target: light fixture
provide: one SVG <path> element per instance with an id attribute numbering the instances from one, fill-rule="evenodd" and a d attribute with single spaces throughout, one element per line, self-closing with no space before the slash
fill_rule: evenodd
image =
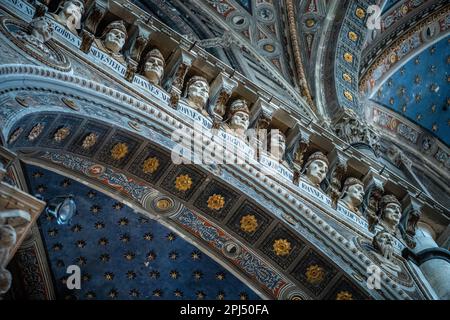
<path id="1" fill-rule="evenodd" d="M 51 216 L 55 217 L 58 224 L 62 225 L 69 224 L 76 211 L 76 205 L 73 199 L 73 195 L 67 195 L 65 196 L 59 196 L 55 197 L 48 201 L 46 211 Z"/>

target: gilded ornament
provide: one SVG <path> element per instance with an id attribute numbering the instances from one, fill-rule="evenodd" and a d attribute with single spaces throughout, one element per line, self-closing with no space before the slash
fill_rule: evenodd
<path id="1" fill-rule="evenodd" d="M 311 19 L 307 19 L 306 22 L 306 26 L 309 28 L 313 27 L 315 24 L 315 20 L 310 18 Z"/>
<path id="2" fill-rule="evenodd" d="M 223 196 L 216 194 L 214 194 L 208 198 L 207 203 L 208 208 L 212 209 L 213 210 L 218 210 L 222 209 L 225 204 L 225 200 Z"/>
<path id="3" fill-rule="evenodd" d="M 15 142 L 21 134 L 23 132 L 23 128 L 20 127 L 16 129 L 11 135 L 8 141 L 9 144 L 11 144 Z"/>
<path id="4" fill-rule="evenodd" d="M 432 131 L 435 132 L 438 130 L 438 125 L 435 123 L 433 123 L 432 127 Z"/>
<path id="5" fill-rule="evenodd" d="M 291 246 L 290 242 L 285 239 L 277 239 L 279 240 L 275 240 L 273 244 L 273 249 L 276 255 L 279 256 L 284 256 L 289 255 L 289 254 L 291 250 Z"/>
<path id="6" fill-rule="evenodd" d="M 350 92 L 346 90 L 345 92 L 344 90 L 344 95 L 347 100 L 352 101 L 353 101 L 353 97 L 351 93 Z"/>
<path id="7" fill-rule="evenodd" d="M 393 63 L 397 62 L 397 55 L 396 53 L 392 53 L 389 57 L 389 60 L 391 64 L 395 64 Z"/>
<path id="8" fill-rule="evenodd" d="M 351 53 L 347 52 L 345 54 L 344 52 L 344 57 L 345 61 L 349 62 L 350 63 L 354 62 L 353 61 L 353 55 Z"/>
<path id="9" fill-rule="evenodd" d="M 91 133 L 85 137 L 82 143 L 82 148 L 85 149 L 89 149 L 96 144 L 98 138 L 97 134 L 93 133 Z"/>
<path id="10" fill-rule="evenodd" d="M 30 132 L 28 136 L 28 140 L 30 141 L 34 141 L 42 132 L 44 128 L 44 125 L 40 123 L 39 123 L 33 127 Z"/>
<path id="11" fill-rule="evenodd" d="M 353 300 L 352 295 L 350 292 L 346 291 L 342 291 L 338 292 L 336 296 L 336 300 Z"/>
<path id="12" fill-rule="evenodd" d="M 351 31 L 348 33 L 348 35 L 349 39 L 353 41 L 357 41 L 358 37 L 358 36 L 355 32 Z"/>
<path id="13" fill-rule="evenodd" d="M 325 277 L 325 273 L 323 268 L 317 265 L 311 265 L 307 268 L 306 275 L 307 281 L 311 284 L 315 285 L 323 281 L 324 277 Z"/>
<path id="14" fill-rule="evenodd" d="M 79 107 L 78 106 L 73 100 L 63 97 L 62 96 L 61 100 L 66 106 L 76 111 L 79 111 Z"/>
<path id="15" fill-rule="evenodd" d="M 26 108 L 27 107 L 29 107 L 29 101 L 28 99 L 17 96 L 15 98 L 16 102 L 20 104 L 22 106 Z"/>
<path id="16" fill-rule="evenodd" d="M 59 129 L 58 129 L 54 135 L 54 139 L 56 142 L 60 142 L 67 138 L 67 137 L 70 133 L 70 129 L 66 127 L 64 127 Z"/>
<path id="17" fill-rule="evenodd" d="M 355 14 L 356 12 L 356 15 L 358 18 L 363 19 L 365 16 L 365 11 L 361 8 L 357 8 Z"/>
<path id="18" fill-rule="evenodd" d="M 161 199 L 156 202 L 156 207 L 161 210 L 166 210 L 170 208 L 172 204 L 172 202 L 168 199 Z"/>
<path id="19" fill-rule="evenodd" d="M 350 75 L 346 73 L 344 73 L 342 77 L 343 77 L 343 79 L 347 82 L 352 83 L 352 79 Z"/>
<path id="20" fill-rule="evenodd" d="M 142 169 L 145 174 L 150 174 L 155 173 L 159 166 L 159 162 L 158 158 L 154 157 L 149 157 L 144 161 Z"/>
<path id="21" fill-rule="evenodd" d="M 190 176 L 186 174 L 185 175 L 181 175 L 176 178 L 175 184 L 175 188 L 179 191 L 186 191 L 190 189 L 192 185 L 192 180 Z"/>
<path id="22" fill-rule="evenodd" d="M 245 232 L 250 233 L 251 233 L 257 230 L 258 224 L 256 217 L 253 215 L 246 215 L 242 217 L 240 221 L 240 229 Z"/>
<path id="23" fill-rule="evenodd" d="M 111 157 L 115 160 L 120 160 L 124 158 L 128 153 L 128 148 L 127 144 L 123 143 L 118 143 L 114 145 L 114 146 L 111 150 Z"/>

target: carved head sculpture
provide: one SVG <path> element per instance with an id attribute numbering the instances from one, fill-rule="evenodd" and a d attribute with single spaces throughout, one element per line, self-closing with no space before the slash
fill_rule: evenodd
<path id="1" fill-rule="evenodd" d="M 187 97 L 188 101 L 193 107 L 195 109 L 200 111 L 200 110 L 204 109 L 209 98 L 209 86 L 208 82 L 204 77 L 198 76 L 194 76 L 187 82 Z"/>
<path id="2" fill-rule="evenodd" d="M 384 226 L 388 228 L 390 232 L 395 232 L 395 228 L 396 228 L 400 220 L 401 216 L 401 205 L 395 196 L 391 195 L 384 195 L 381 199 L 379 204 L 381 213 L 380 218 Z"/>
<path id="3" fill-rule="evenodd" d="M 9 289 L 11 286 L 12 281 L 12 277 L 11 273 L 7 270 L 0 266 L 0 295 L 2 295 L 6 293 Z"/>
<path id="4" fill-rule="evenodd" d="M 286 140 L 285 136 L 280 130 L 276 129 L 271 129 L 270 132 L 269 136 L 270 146 L 270 153 L 276 158 L 280 160 L 283 158 L 286 148 Z"/>
<path id="5" fill-rule="evenodd" d="M 350 177 L 345 180 L 344 185 L 342 192 L 342 201 L 348 208 L 354 212 L 358 212 L 360 206 L 363 201 L 364 195 L 364 184 L 360 180 L 353 177 Z"/>
<path id="6" fill-rule="evenodd" d="M 379 231 L 374 237 L 372 243 L 375 249 L 385 258 L 392 261 L 394 249 L 394 240 L 393 236 L 389 233 L 385 231 Z"/>
<path id="7" fill-rule="evenodd" d="M 0 226 L 0 248 L 10 248 L 15 245 L 16 241 L 16 232 L 14 228 L 12 226 L 8 225 L 4 225 Z"/>
<path id="8" fill-rule="evenodd" d="M 57 13 L 57 20 L 64 25 L 71 31 L 76 34 L 76 29 L 80 29 L 81 25 L 81 19 L 85 9 L 85 5 L 83 0 L 66 0 L 61 2 L 58 8 Z"/>
<path id="9" fill-rule="evenodd" d="M 318 187 L 325 177 L 328 171 L 329 163 L 327 158 L 322 152 L 318 151 L 310 156 L 307 161 L 305 165 L 307 178 L 314 186 Z"/>
<path id="10" fill-rule="evenodd" d="M 127 38 L 127 31 L 123 21 L 119 20 L 120 21 L 115 21 L 110 23 L 105 29 L 101 38 L 103 42 L 104 47 L 108 50 L 117 55 L 122 49 L 124 45 Z"/>
<path id="11" fill-rule="evenodd" d="M 158 49 L 154 49 L 149 51 L 145 58 L 144 73 L 145 76 L 151 84 L 158 85 L 160 84 L 164 74 L 165 61 L 163 56 Z"/>
<path id="12" fill-rule="evenodd" d="M 234 101 L 233 102 L 230 107 L 229 112 L 231 119 L 230 117 L 230 122 L 229 124 L 232 129 L 241 130 L 247 130 L 249 125 L 249 112 L 250 114 L 247 104 L 248 103 L 244 100 L 239 99 Z"/>
<path id="13" fill-rule="evenodd" d="M 44 43 L 51 39 L 53 35 L 54 30 L 52 24 L 44 17 L 38 17 L 40 18 L 33 19 L 30 23 L 31 31 L 31 35 L 37 40 L 42 43 Z"/>

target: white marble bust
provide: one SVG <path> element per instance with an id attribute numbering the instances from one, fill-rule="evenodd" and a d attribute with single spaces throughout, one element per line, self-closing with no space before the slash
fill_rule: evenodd
<path id="1" fill-rule="evenodd" d="M 282 161 L 286 148 L 286 140 L 285 136 L 280 130 L 276 129 L 271 129 L 269 135 L 270 154 L 275 158 L 279 160 L 280 161 Z"/>
<path id="2" fill-rule="evenodd" d="M 378 231 L 374 237 L 372 243 L 374 247 L 380 255 L 382 260 L 382 265 L 390 271 L 395 272 L 399 272 L 398 266 L 395 265 L 393 258 L 395 239 L 395 235 L 397 231 L 397 227 L 401 217 L 401 204 L 394 195 L 386 195 L 381 198 L 379 205 L 381 213 L 379 223 L 383 230 Z"/>
<path id="3" fill-rule="evenodd" d="M 145 63 L 143 69 L 143 74 L 151 84 L 156 85 L 160 85 L 162 79 L 164 75 L 165 62 L 164 58 L 159 49 L 153 49 L 147 53 L 145 59 Z"/>
<path id="4" fill-rule="evenodd" d="M 53 18 L 72 32 L 72 33 L 77 34 L 77 29 L 81 29 L 81 19 L 85 9 L 85 5 L 83 0 L 63 0 L 60 4 L 57 10 L 56 14 L 51 14 Z"/>
<path id="5" fill-rule="evenodd" d="M 187 101 L 190 106 L 194 109 L 200 112 L 204 111 L 209 98 L 209 89 L 210 89 L 208 81 L 204 77 L 200 76 L 194 76 L 188 81 L 187 86 Z"/>
<path id="6" fill-rule="evenodd" d="M 362 215 L 359 209 L 363 201 L 364 197 L 364 184 L 358 179 L 350 177 L 345 180 L 340 201 L 351 211 L 361 216 Z"/>
<path id="7" fill-rule="evenodd" d="M 249 119 L 250 119 L 248 106 L 246 100 L 239 99 L 234 101 L 230 106 L 229 113 L 229 128 L 239 131 L 241 135 L 248 129 L 249 125 Z"/>
<path id="8" fill-rule="evenodd" d="M 319 151 L 312 154 L 308 159 L 305 165 L 306 175 L 306 180 L 312 185 L 319 188 L 320 184 L 325 178 L 328 171 L 329 163 L 327 157 L 321 152 Z"/>
<path id="9" fill-rule="evenodd" d="M 120 20 L 109 23 L 108 25 L 107 25 L 100 39 L 95 39 L 96 44 L 101 50 L 106 52 L 115 59 L 125 65 L 125 60 L 123 56 L 120 51 L 121 51 L 126 41 L 127 37 L 127 31 L 124 23 Z"/>

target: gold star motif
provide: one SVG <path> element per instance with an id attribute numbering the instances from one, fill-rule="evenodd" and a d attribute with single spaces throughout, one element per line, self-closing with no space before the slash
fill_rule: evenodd
<path id="1" fill-rule="evenodd" d="M 208 208 L 214 210 L 219 210 L 223 208 L 225 204 L 225 200 L 224 197 L 218 194 L 214 194 L 208 198 L 207 203 Z"/>
<path id="2" fill-rule="evenodd" d="M 240 221 L 240 227 L 242 231 L 249 233 L 256 231 L 258 224 L 256 217 L 253 215 L 245 215 L 247 216 L 243 216 Z"/>
<path id="3" fill-rule="evenodd" d="M 345 61 L 349 62 L 350 63 L 354 62 L 353 61 L 353 55 L 350 53 L 346 52 L 345 54 L 344 52 L 344 57 Z"/>
<path id="4" fill-rule="evenodd" d="M 358 36 L 355 32 L 351 31 L 348 33 L 348 35 L 349 39 L 355 42 L 356 40 L 357 42 Z"/>
<path id="5" fill-rule="evenodd" d="M 158 168 L 160 163 L 159 162 L 158 158 L 154 157 L 149 157 L 144 161 L 142 169 L 145 174 L 151 174 L 155 172 Z"/>
<path id="6" fill-rule="evenodd" d="M 352 294 L 347 291 L 342 291 L 338 292 L 336 296 L 336 300 L 353 300 L 352 295 Z"/>
<path id="7" fill-rule="evenodd" d="M 311 265 L 307 268 L 306 275 L 307 281 L 312 284 L 315 285 L 323 281 L 324 277 L 325 277 L 325 273 L 323 269 L 323 268 L 318 265 Z"/>
<path id="8" fill-rule="evenodd" d="M 175 188 L 179 191 L 186 191 L 190 189 L 192 185 L 192 180 L 188 174 L 184 174 L 186 175 L 181 175 L 176 178 L 175 184 Z"/>
<path id="9" fill-rule="evenodd" d="M 114 146 L 111 150 L 111 157 L 115 160 L 120 160 L 124 158 L 128 153 L 128 148 L 127 144 L 123 143 L 118 143 L 114 145 Z"/>
<path id="10" fill-rule="evenodd" d="M 363 19 L 365 17 L 365 13 L 364 9 L 360 8 L 357 8 L 355 12 L 355 13 L 358 18 Z"/>
<path id="11" fill-rule="evenodd" d="M 284 256 L 289 255 L 289 254 L 291 250 L 291 246 L 290 242 L 285 239 L 277 239 L 279 240 L 275 240 L 273 244 L 273 249 L 276 255 L 279 256 Z"/>

